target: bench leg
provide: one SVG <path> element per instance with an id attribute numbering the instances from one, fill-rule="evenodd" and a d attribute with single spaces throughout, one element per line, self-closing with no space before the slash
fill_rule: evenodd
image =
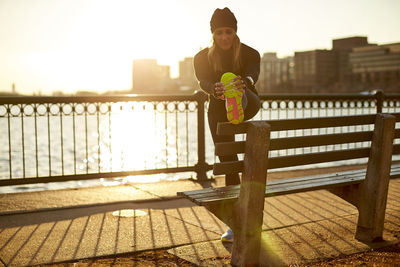
<path id="1" fill-rule="evenodd" d="M 238 212 L 234 212 L 237 208 L 237 200 L 232 200 L 234 201 L 226 201 L 221 203 L 215 204 L 209 204 L 205 207 L 218 218 L 226 224 L 232 229 L 236 228 L 234 224 L 236 220 L 235 221 L 235 216 Z"/>
<path id="2" fill-rule="evenodd" d="M 358 184 L 354 184 L 352 185 L 340 186 L 328 189 L 328 191 L 348 202 L 358 208 L 358 204 L 359 198 L 358 198 L 360 190 L 360 185 Z"/>
<path id="3" fill-rule="evenodd" d="M 387 114 L 378 114 L 376 119 L 375 126 L 367 169 L 366 179 L 360 186 L 358 206 L 359 214 L 358 223 L 356 233 L 356 239 L 367 243 L 382 240 L 385 213 L 390 175 L 391 161 L 393 145 L 395 122 L 395 117 Z"/>
<path id="4" fill-rule="evenodd" d="M 242 184 L 242 187 L 246 187 L 246 189 L 241 190 L 241 193 L 248 190 L 247 198 L 243 197 L 239 200 L 238 207 L 234 216 L 236 219 L 233 226 L 234 240 L 232 248 L 232 256 L 231 263 L 235 266 L 257 266 L 259 262 L 261 243 L 261 237 L 263 218 L 265 188 L 265 184 L 248 183 L 250 184 Z"/>
<path id="5" fill-rule="evenodd" d="M 232 250 L 231 264 L 235 266 L 259 266 L 261 241 L 261 236 L 263 217 L 267 171 L 267 166 L 269 143 L 270 125 L 260 122 L 252 122 L 248 127 L 245 152 L 244 167 L 237 208 L 234 211 L 234 217 L 235 221 L 233 225 L 234 240 Z"/>

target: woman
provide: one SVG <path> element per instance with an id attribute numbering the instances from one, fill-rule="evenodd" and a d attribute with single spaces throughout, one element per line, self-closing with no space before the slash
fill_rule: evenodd
<path id="1" fill-rule="evenodd" d="M 234 79 L 234 90 L 244 90 L 243 98 L 241 102 L 244 113 L 244 120 L 248 120 L 255 116 L 260 107 L 260 101 L 254 85 L 258 79 L 260 68 L 260 55 L 256 50 L 242 43 L 236 33 L 237 29 L 237 21 L 234 15 L 228 8 L 215 10 L 210 21 L 210 25 L 213 38 L 213 45 L 209 48 L 205 48 L 195 55 L 194 60 L 194 64 L 195 74 L 199 82 L 200 86 L 209 96 L 208 121 L 214 144 L 220 142 L 228 142 L 234 140 L 234 136 L 217 136 L 216 131 L 218 122 L 227 122 L 227 114 L 224 91 L 224 84 L 220 82 L 221 76 L 227 72 L 232 72 L 238 76 Z M 232 174 L 226 175 L 225 180 L 226 185 L 235 185 L 240 183 L 239 174 Z M 221 162 L 238 160 L 236 155 L 234 156 L 219 156 Z M 222 241 L 232 241 L 228 240 L 234 236 L 229 231 L 222 236 Z"/>

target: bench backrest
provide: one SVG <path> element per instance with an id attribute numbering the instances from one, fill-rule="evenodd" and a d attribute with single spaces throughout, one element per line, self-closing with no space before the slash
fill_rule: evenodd
<path id="1" fill-rule="evenodd" d="M 368 158 L 370 151 L 370 145 L 373 135 L 373 131 L 376 115 L 361 115 L 334 117 L 306 118 L 298 119 L 271 120 L 266 121 L 271 127 L 271 136 L 269 149 L 270 155 L 268 162 L 268 169 L 272 169 L 328 162 L 353 159 Z M 219 156 L 237 154 L 242 154 L 245 150 L 245 141 L 237 141 L 233 142 L 221 143 L 216 144 L 215 150 L 215 154 Z M 243 168 L 243 161 L 239 161 L 218 163 L 214 164 L 214 174 L 218 175 L 230 173 L 242 172 Z M 218 123 L 217 134 L 221 135 L 232 134 L 245 134 L 250 122 L 245 122 L 239 125 L 235 125 L 228 123 Z M 395 140 L 393 150 L 393 155 L 400 154 L 400 113 L 392 113 L 396 118 Z M 335 132 L 343 127 L 347 128 L 348 132 Z M 293 153 L 279 153 L 280 150 L 292 150 Z M 358 147 L 354 144 L 362 142 L 364 144 Z M 298 132 L 303 133 L 298 137 Z"/>

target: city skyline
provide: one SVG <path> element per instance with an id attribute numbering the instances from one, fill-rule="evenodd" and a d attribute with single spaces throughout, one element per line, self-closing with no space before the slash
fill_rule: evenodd
<path id="1" fill-rule="evenodd" d="M 109 90 L 122 90 L 131 88 L 132 68 L 133 60 L 143 58 L 155 58 L 160 65 L 170 65 L 172 77 L 176 77 L 178 72 L 178 62 L 187 57 L 193 57 L 198 50 L 211 44 L 211 34 L 209 30 L 209 20 L 215 8 L 229 7 L 236 15 L 238 22 L 238 34 L 242 41 L 254 47 L 262 54 L 266 52 L 277 52 L 279 57 L 292 56 L 295 51 L 307 51 L 317 49 L 331 49 L 331 40 L 351 36 L 367 36 L 370 43 L 386 44 L 400 41 L 400 20 L 396 17 L 400 10 L 400 2 L 395 0 L 373 1 L 304 1 L 299 9 L 297 1 L 290 0 L 277 3 L 270 1 L 249 1 L 245 3 L 238 1 L 204 1 L 200 3 L 189 1 L 149 1 L 144 3 L 136 1 L 67 1 L 55 0 L 20 1 L 0 0 L 0 36 L 6 36 L 0 44 L 0 90 L 11 90 L 11 86 L 14 82 L 19 93 L 34 93 L 39 89 L 44 93 L 61 90 L 67 93 L 79 90 L 95 90 L 99 92 Z"/>

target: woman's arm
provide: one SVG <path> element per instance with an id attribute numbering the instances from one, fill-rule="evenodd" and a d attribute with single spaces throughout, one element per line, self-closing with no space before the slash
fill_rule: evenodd
<path id="1" fill-rule="evenodd" d="M 214 95 L 215 81 L 213 81 L 213 77 L 210 64 L 208 63 L 207 52 L 206 50 L 203 50 L 194 56 L 194 69 L 196 77 L 202 90 L 211 95 Z"/>
<path id="2" fill-rule="evenodd" d="M 246 85 L 246 87 L 257 93 L 255 88 L 255 84 L 257 81 L 259 77 L 260 71 L 260 55 L 256 50 L 249 47 L 246 47 L 245 58 L 245 62 L 246 62 L 244 71 L 245 75 L 244 75 L 243 79 Z"/>

